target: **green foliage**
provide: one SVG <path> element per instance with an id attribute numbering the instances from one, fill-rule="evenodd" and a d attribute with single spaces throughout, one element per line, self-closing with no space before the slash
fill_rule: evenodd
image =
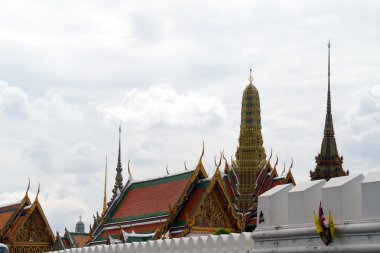
<path id="1" fill-rule="evenodd" d="M 218 228 L 214 233 L 214 235 L 225 234 L 230 234 L 230 233 L 227 229 L 223 228 Z"/>

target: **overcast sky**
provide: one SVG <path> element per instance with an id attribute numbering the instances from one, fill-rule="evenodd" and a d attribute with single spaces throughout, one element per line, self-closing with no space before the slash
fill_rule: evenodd
<path id="1" fill-rule="evenodd" d="M 327 42 L 331 38 L 331 56 L 332 110 L 339 154 L 344 156 L 344 169 L 353 174 L 379 170 L 380 152 L 380 1 L 254 1 L 250 0 L 218 1 L 44 1 L 0 1 L 0 204 L 17 201 L 23 197 L 30 176 L 32 197 L 41 182 L 41 203 L 53 230 L 74 229 L 78 216 L 82 213 L 87 232 L 93 213 L 102 208 L 105 160 L 107 154 L 109 162 L 108 199 L 114 182 L 118 140 L 118 125 L 122 126 L 122 148 L 123 176 L 127 178 L 126 164 L 130 158 L 133 177 L 139 179 L 164 175 L 166 164 L 172 173 L 185 170 L 183 164 L 186 159 L 188 167 L 194 167 L 198 161 L 203 139 L 206 146 L 204 163 L 209 174 L 214 174 L 213 158 L 223 149 L 228 158 L 235 154 L 239 131 L 242 92 L 248 83 L 249 66 L 253 66 L 254 82 L 260 93 L 264 144 L 268 156 L 272 147 L 274 155 L 279 155 L 281 173 L 284 161 L 289 167 L 292 156 L 294 160 L 293 172 L 297 182 L 309 180 L 309 171 L 315 168 L 315 157 L 320 150 L 326 107 L 327 79 Z"/>

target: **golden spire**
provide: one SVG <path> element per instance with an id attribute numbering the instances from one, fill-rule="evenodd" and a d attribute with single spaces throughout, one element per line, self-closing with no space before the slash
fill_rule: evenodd
<path id="1" fill-rule="evenodd" d="M 107 188 L 107 175 L 108 165 L 107 167 L 108 159 L 106 155 L 105 173 L 104 188 L 104 192 L 103 205 L 102 218 L 104 219 L 105 214 L 107 209 L 107 202 L 106 204 L 107 200 L 106 194 Z"/>

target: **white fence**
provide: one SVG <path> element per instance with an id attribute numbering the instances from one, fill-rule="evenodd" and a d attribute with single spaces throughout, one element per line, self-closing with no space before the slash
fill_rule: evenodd
<path id="1" fill-rule="evenodd" d="M 189 237 L 141 242 L 107 245 L 100 245 L 81 248 L 76 248 L 56 251 L 53 253 L 151 253 L 155 252 L 166 253 L 248 253 L 253 247 L 253 240 L 250 233 L 244 233 L 238 234 L 235 233 L 227 235 L 212 235 L 196 237 Z"/>

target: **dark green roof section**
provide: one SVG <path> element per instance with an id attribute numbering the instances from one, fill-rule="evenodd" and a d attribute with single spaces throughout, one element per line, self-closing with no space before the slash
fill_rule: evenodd
<path id="1" fill-rule="evenodd" d="M 163 216 L 168 215 L 168 212 L 165 211 L 163 212 L 149 213 L 147 214 L 135 216 L 125 217 L 114 219 L 110 220 L 110 223 L 114 223 L 118 222 L 129 221 L 141 219 L 157 217 L 158 216 Z"/>
<path id="2" fill-rule="evenodd" d="M 185 172 L 180 174 L 170 175 L 164 177 L 152 179 L 144 181 L 141 181 L 133 183 L 130 187 L 130 189 L 135 189 L 145 187 L 153 186 L 166 183 L 178 181 L 185 179 L 191 178 L 194 172 L 194 170 L 187 172 Z"/>

